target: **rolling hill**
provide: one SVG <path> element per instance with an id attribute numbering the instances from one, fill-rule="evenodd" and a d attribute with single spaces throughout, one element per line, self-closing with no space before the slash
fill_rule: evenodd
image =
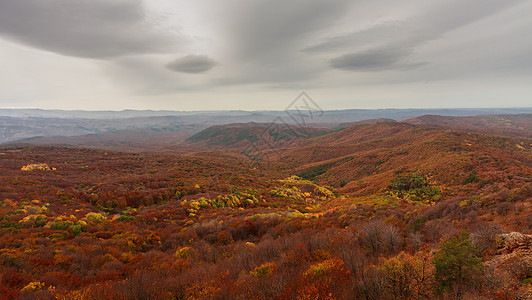
<path id="1" fill-rule="evenodd" d="M 169 146 L 179 144 L 191 135 L 200 131 L 207 126 L 205 125 L 177 125 L 169 127 L 158 127 L 142 128 L 119 130 L 113 130 L 92 134 L 73 136 L 56 136 L 27 138 L 8 143 L 5 145 L 63 145 L 99 149 L 106 149 L 118 151 L 135 151 L 139 152 L 148 151 L 159 151 Z M 189 146 L 182 146 L 183 150 Z"/>
<path id="2" fill-rule="evenodd" d="M 276 149 L 280 154 L 280 161 L 295 167 L 296 173 L 325 185 L 333 185 L 343 192 L 353 195 L 367 195 L 382 192 L 398 174 L 420 172 L 429 175 L 457 195 L 467 191 L 463 184 L 472 173 L 485 183 L 483 190 L 486 194 L 496 185 L 498 189 L 508 188 L 507 173 L 516 174 L 514 178 L 521 185 L 531 180 L 532 154 L 532 140 L 487 135 L 446 130 L 402 123 L 387 123 L 356 125 L 340 131 L 298 142 L 285 149 Z"/>
<path id="3" fill-rule="evenodd" d="M 272 147 L 282 147 L 291 143 L 297 140 L 306 139 L 332 132 L 333 130 L 326 128 L 302 127 L 287 124 L 265 123 L 238 123 L 234 124 L 230 124 L 210 127 L 186 139 L 188 144 L 197 146 L 212 147 L 219 149 L 244 149 L 253 146 L 254 150 L 265 149 Z"/>
<path id="4" fill-rule="evenodd" d="M 514 114 L 512 115 L 491 115 L 469 116 L 456 117 L 450 116 L 426 115 L 410 119 L 404 120 L 403 123 L 430 126 L 455 130 L 478 132 L 488 134 L 515 137 L 532 138 L 532 114 Z"/>
<path id="5" fill-rule="evenodd" d="M 209 127 L 193 135 L 194 127 L 183 127 L 191 136 L 180 144 L 171 145 L 179 131 L 163 128 L 114 131 L 87 136 L 63 138 L 69 143 L 77 142 L 79 146 L 1 146 L 0 154 L 0 296 L 16 299 L 226 299 L 243 298 L 272 299 L 395 299 L 395 278 L 421 298 L 437 298 L 442 294 L 438 289 L 437 262 L 452 255 L 469 255 L 474 264 L 469 277 L 460 281 L 465 297 L 472 299 L 528 299 L 532 294 L 530 256 L 532 247 L 532 139 L 497 135 L 447 128 L 441 118 L 427 117 L 432 124 L 412 124 L 404 122 L 370 122 L 354 124 L 340 130 L 248 123 Z M 129 152 L 89 149 L 83 147 L 123 147 L 121 140 L 144 151 Z M 467 118 L 463 126 L 482 127 Z M 489 120 L 497 129 L 508 125 Z M 521 127 L 529 128 L 525 117 Z"/>
<path id="6" fill-rule="evenodd" d="M 301 112 L 293 111 L 194 111 L 189 112 L 177 111 L 136 111 L 132 110 L 116 111 L 73 111 L 29 109 L 0 109 L 0 143 L 10 142 L 22 139 L 42 136 L 46 137 L 57 136 L 74 136 L 99 133 L 108 131 L 143 128 L 185 126 L 192 125 L 208 126 L 250 122 L 267 123 L 279 120 L 287 124 L 295 124 L 298 118 L 291 118 Z M 312 127 L 324 127 L 331 128 L 341 123 L 353 123 L 371 119 L 391 119 L 399 121 L 424 115 L 471 116 L 490 114 L 505 114 L 532 113 L 532 108 L 496 108 L 494 109 L 383 109 L 373 110 L 357 109 L 324 111 L 306 120 L 306 125 Z"/>

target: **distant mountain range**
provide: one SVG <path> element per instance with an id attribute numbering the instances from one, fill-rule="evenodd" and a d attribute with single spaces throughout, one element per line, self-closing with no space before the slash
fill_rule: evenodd
<path id="1" fill-rule="evenodd" d="M 532 114 L 515 114 L 513 115 L 485 115 L 469 117 L 457 117 L 449 116 L 427 115 L 403 121 L 406 123 L 420 125 L 435 126 L 433 127 L 465 131 L 469 131 L 495 135 L 500 135 L 516 137 L 532 138 Z"/>
<path id="2" fill-rule="evenodd" d="M 287 116 L 287 111 L 255 111 L 233 110 L 193 111 L 149 110 L 95 111 L 73 110 L 18 109 L 4 109 L 0 108 L 0 117 L 29 118 L 47 118 L 76 119 L 80 118 L 87 119 L 120 119 L 150 117 L 167 117 L 171 116 L 176 117 L 236 117 L 241 116 L 253 119 L 241 122 L 246 122 L 250 121 L 261 122 L 260 116 L 270 117 Z M 329 110 L 323 111 L 318 119 L 322 121 L 327 120 L 332 120 L 336 121 L 339 116 L 342 120 L 339 122 L 344 122 L 378 118 L 391 118 L 396 120 L 400 120 L 428 114 L 451 116 L 470 116 L 486 114 L 509 114 L 532 113 L 532 107 L 526 108 L 479 108 L 413 109 L 359 109 Z M 296 111 L 288 111 L 289 114 Z M 358 120 L 351 120 L 354 118 Z"/>
<path id="3" fill-rule="evenodd" d="M 490 109 L 389 109 L 367 110 L 358 109 L 325 111 L 306 115 L 306 111 L 202 111 L 192 112 L 170 111 L 137 111 L 133 110 L 115 111 L 76 111 L 25 109 L 0 109 L 0 143 L 18 142 L 42 144 L 46 143 L 73 144 L 83 146 L 118 146 L 151 139 L 162 140 L 167 144 L 177 144 L 211 126 L 244 123 L 269 124 L 274 123 L 309 127 L 338 129 L 359 123 L 405 121 L 412 124 L 421 124 L 459 130 L 464 129 L 481 132 L 486 131 L 517 137 L 529 137 L 530 127 L 524 125 L 530 117 L 532 108 L 494 108 Z M 499 117 L 488 117 L 494 114 L 502 115 Z M 479 119 L 473 116 L 487 115 Z M 77 136 L 76 140 L 65 138 Z M 520 116 L 518 121 L 512 116 Z M 506 122 L 509 117 L 510 123 Z"/>

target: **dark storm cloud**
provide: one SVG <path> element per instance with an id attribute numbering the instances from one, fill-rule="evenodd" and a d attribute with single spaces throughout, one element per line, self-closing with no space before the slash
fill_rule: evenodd
<path id="1" fill-rule="evenodd" d="M 168 64 L 166 67 L 171 70 L 174 71 L 186 73 L 202 73 L 208 71 L 217 65 L 216 61 L 206 56 L 202 55 L 187 55 Z"/>
<path id="2" fill-rule="evenodd" d="M 157 53 L 171 51 L 175 45 L 181 38 L 174 32 L 164 32 L 157 29 L 158 22 L 150 19 L 141 0 L 120 0 L 116 1 L 98 0 L 20 0 L 12 1 L 0 1 L 0 36 L 20 43 L 65 55 L 88 58 L 106 58 L 134 54 Z"/>

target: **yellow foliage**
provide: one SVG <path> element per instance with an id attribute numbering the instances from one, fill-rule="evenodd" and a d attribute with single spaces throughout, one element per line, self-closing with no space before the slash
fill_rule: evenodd
<path id="1" fill-rule="evenodd" d="M 38 291 L 44 288 L 44 283 L 42 283 L 38 281 L 28 283 L 26 286 L 23 287 L 21 291 L 23 292 L 30 291 Z"/>
<path id="2" fill-rule="evenodd" d="M 175 257 L 180 258 L 186 258 L 190 256 L 191 247 L 182 247 L 175 251 Z"/>
<path id="3" fill-rule="evenodd" d="M 90 212 L 85 215 L 85 217 L 87 220 L 96 221 L 101 221 L 106 220 L 106 217 L 103 215 L 99 213 Z"/>
<path id="4" fill-rule="evenodd" d="M 191 300 L 194 299 L 214 299 L 216 294 L 220 289 L 220 288 L 215 286 L 217 285 L 213 282 L 208 282 L 203 285 L 204 286 L 199 286 L 195 285 L 187 289 L 186 292 L 188 294 L 186 298 Z"/>
<path id="5" fill-rule="evenodd" d="M 41 170 L 45 171 L 56 170 L 56 168 L 51 168 L 45 163 L 40 163 L 38 164 L 29 164 L 21 168 L 21 171 L 37 171 Z"/>
<path id="6" fill-rule="evenodd" d="M 309 198 L 313 198 L 321 200 L 325 200 L 329 198 L 335 198 L 334 193 L 329 190 L 328 188 L 317 185 L 308 180 L 302 179 L 295 175 L 294 175 L 282 180 L 278 181 L 285 184 L 282 187 L 275 189 L 270 190 L 270 194 L 274 196 L 299 200 L 305 199 L 307 202 Z M 306 185 L 310 185 L 314 186 L 314 192 L 304 192 L 299 189 L 297 185 L 302 186 Z"/>
<path id="7" fill-rule="evenodd" d="M 249 273 L 256 277 L 261 278 L 266 276 L 270 276 L 277 270 L 277 266 L 275 263 L 267 262 L 257 267 L 252 271 Z"/>
<path id="8" fill-rule="evenodd" d="M 324 261 L 311 266 L 303 275 L 306 277 L 311 276 L 320 276 L 326 274 L 332 269 L 335 267 L 334 262 L 334 261 L 330 259 L 325 261 Z"/>
<path id="9" fill-rule="evenodd" d="M 469 200 L 464 200 L 459 203 L 459 207 L 463 208 L 464 207 L 468 206 L 469 204 Z"/>
<path id="10" fill-rule="evenodd" d="M 378 268 L 383 274 L 386 279 L 386 287 L 392 294 L 397 296 L 402 299 L 416 299 L 430 297 L 434 267 L 428 255 L 420 252 L 413 255 L 402 252 L 400 254 L 387 260 L 383 260 Z"/>
<path id="11" fill-rule="evenodd" d="M 36 219 L 41 219 L 46 220 L 46 216 L 42 214 L 31 214 L 33 215 L 29 215 L 20 220 L 19 223 L 25 223 L 29 221 L 32 221 Z"/>

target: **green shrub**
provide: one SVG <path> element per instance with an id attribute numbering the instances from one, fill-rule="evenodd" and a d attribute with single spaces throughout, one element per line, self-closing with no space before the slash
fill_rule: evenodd
<path id="1" fill-rule="evenodd" d="M 476 171 L 471 172 L 473 173 L 468 174 L 470 175 L 463 181 L 464 186 L 466 184 L 472 183 L 476 183 L 479 182 L 479 179 L 477 175 Z"/>
<path id="2" fill-rule="evenodd" d="M 71 230 L 72 234 L 76 236 L 80 234 L 82 231 L 81 225 L 75 225 L 71 227 Z"/>
<path id="3" fill-rule="evenodd" d="M 433 187 L 428 181 L 426 177 L 416 173 L 414 173 L 409 176 L 396 178 L 389 187 L 390 193 L 393 196 L 403 199 L 408 199 L 416 201 L 425 200 L 439 200 L 440 191 L 437 187 Z"/>
<path id="4" fill-rule="evenodd" d="M 131 216 L 122 215 L 116 219 L 119 221 L 134 221 L 135 219 L 135 218 Z"/>
<path id="5" fill-rule="evenodd" d="M 433 260 L 435 267 L 435 278 L 438 285 L 437 288 L 439 292 L 450 291 L 453 287 L 457 293 L 457 297 L 461 295 L 464 288 L 483 272 L 482 266 L 480 258 L 476 256 L 477 250 L 472 244 L 468 232 L 461 232 L 458 236 L 450 238 L 442 243 L 440 250 L 435 256 Z"/>
<path id="6" fill-rule="evenodd" d="M 302 171 L 298 174 L 297 175 L 302 178 L 309 180 L 312 180 L 328 171 L 334 164 L 335 163 L 328 163 L 324 164 L 309 168 Z"/>

